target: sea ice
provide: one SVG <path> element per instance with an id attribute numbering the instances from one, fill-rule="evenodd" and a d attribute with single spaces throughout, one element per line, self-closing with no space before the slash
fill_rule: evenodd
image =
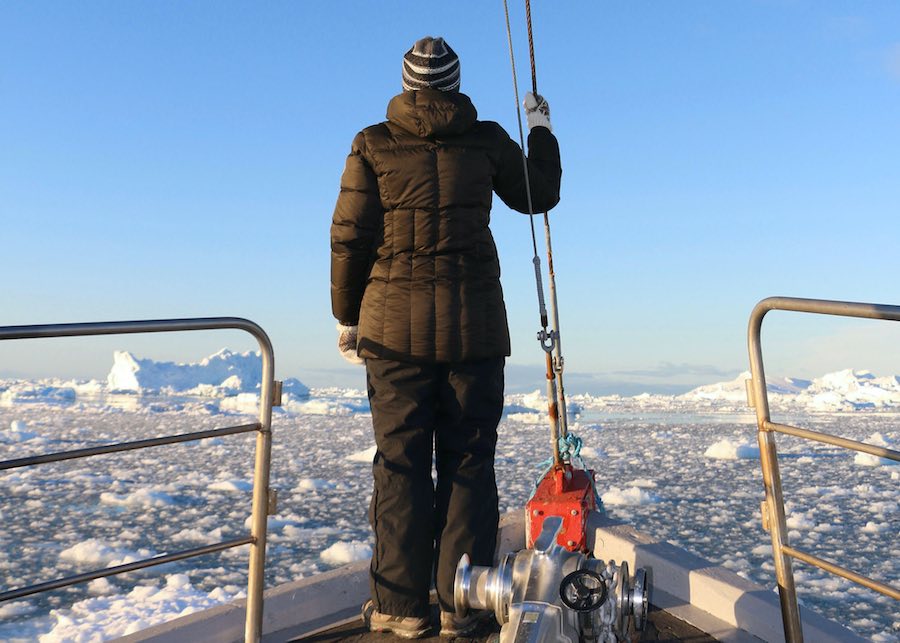
<path id="1" fill-rule="evenodd" d="M 346 416 L 352 414 L 356 411 L 352 406 L 347 404 L 340 400 L 328 400 L 314 399 L 308 400 L 288 398 L 282 405 L 283 409 L 293 413 L 311 415 Z"/>
<path id="2" fill-rule="evenodd" d="M 345 459 L 352 462 L 358 462 L 371 464 L 377 452 L 377 446 L 373 446 L 362 451 L 355 452 L 345 456 Z"/>
<path id="3" fill-rule="evenodd" d="M 759 459 L 759 447 L 751 444 L 739 444 L 727 438 L 716 442 L 712 445 L 704 452 L 704 456 L 709 458 L 730 460 L 745 459 Z"/>
<path id="4" fill-rule="evenodd" d="M 636 486 L 624 489 L 617 487 L 610 487 L 608 491 L 602 494 L 601 498 L 604 505 L 610 506 L 623 505 L 642 505 L 651 504 L 659 502 L 659 497 L 654 494 Z"/>
<path id="5" fill-rule="evenodd" d="M 214 395 L 227 395 L 234 391 L 253 392 L 258 388 L 261 380 L 261 355 L 257 352 L 236 353 L 225 348 L 196 363 L 179 364 L 139 358 L 127 351 L 115 351 L 113 355 L 113 365 L 107 377 L 107 388 L 112 391 L 129 391 L 139 393 L 150 391 L 198 392 L 211 393 L 211 386 L 222 390 Z M 296 379 L 285 380 L 285 388 L 295 395 L 308 394 L 309 390 Z"/>
<path id="6" fill-rule="evenodd" d="M 545 415 L 535 412 L 525 412 L 523 413 L 511 413 L 507 415 L 507 419 L 527 424 L 544 424 L 548 421 Z"/>
<path id="7" fill-rule="evenodd" d="M 166 577 L 165 585 L 161 587 L 154 585 L 139 585 L 126 594 L 94 597 L 74 603 L 65 613 L 58 611 L 51 612 L 52 623 L 48 632 L 39 637 L 40 643 L 61 643 L 69 641 L 101 641 L 126 635 L 143 629 L 153 624 L 195 612 L 235 598 L 219 590 L 212 592 L 202 592 L 194 588 L 186 574 L 174 574 Z"/>
<path id="8" fill-rule="evenodd" d="M 311 491 L 316 491 L 332 489 L 336 488 L 336 483 L 327 480 L 304 478 L 299 481 L 295 489 L 302 492 Z"/>
<path id="9" fill-rule="evenodd" d="M 0 473 L 0 514 L 10 539 L 0 556 L 0 583 L 10 587 L 173 550 L 245 536 L 250 532 L 249 482 L 253 468 L 254 435 L 234 435 L 182 445 Z M 721 396 L 577 396 L 585 427 L 573 427 L 585 441 L 582 455 L 591 460 L 608 513 L 662 540 L 669 540 L 770 588 L 775 582 L 768 535 L 760 528 L 759 505 L 763 492 L 758 463 L 734 464 L 709 460 L 718 449 L 727 459 L 758 458 L 753 438 L 756 429 L 738 382 Z M 274 415 L 272 486 L 280 490 L 279 516 L 269 517 L 266 586 L 370 555 L 367 515 L 373 457 L 370 413 L 364 390 L 318 389 L 308 398 L 289 392 L 286 380 L 285 405 Z M 257 379 L 238 369 L 198 389 L 200 376 L 181 382 L 191 386 L 181 392 L 169 383 L 154 393 L 111 395 L 107 386 L 48 381 L 0 384 L 11 406 L 0 408 L 0 458 L 18 458 L 24 446 L 10 435 L 32 434 L 27 449 L 53 451 L 231 424 L 222 412 L 256 414 Z M 0 605 L 0 640 L 101 640 L 239 597 L 246 584 L 247 546 L 55 593 L 44 599 Z M 828 447 L 797 446 L 787 438 L 778 443 L 790 523 L 800 546 L 888 583 L 900 573 L 900 554 L 891 536 L 898 533 L 897 467 L 858 466 L 851 455 Z M 896 378 L 855 377 L 859 382 L 851 402 L 839 390 L 845 378 L 824 378 L 810 394 L 810 383 L 769 383 L 773 410 L 787 411 L 800 425 L 868 442 L 880 435 L 888 445 L 900 441 L 895 415 L 876 412 L 900 408 Z M 545 423 L 545 397 L 539 392 L 506 396 L 507 415 L 499 427 L 497 470 L 501 507 L 520 510 L 549 451 Z M 897 641 L 892 617 L 875 596 L 817 570 L 798 567 L 798 593 L 808 605 L 846 623 L 849 609 L 861 634 L 869 640 Z M 821 401 L 820 395 L 853 412 L 839 415 L 806 413 Z M 229 407 L 239 393 L 248 394 L 248 404 Z M 58 392 L 68 389 L 77 396 L 62 404 Z M 205 397 L 186 401 L 184 392 Z M 172 572 L 161 582 L 156 574 Z"/>
<path id="10" fill-rule="evenodd" d="M 350 542 L 337 542 L 321 552 L 320 556 L 323 561 L 331 565 L 341 565 L 353 562 L 366 560 L 372 557 L 372 551 L 371 547 L 367 542 L 352 541 Z"/>
<path id="11" fill-rule="evenodd" d="M 255 393 L 241 393 L 222 399 L 219 403 L 219 409 L 223 411 L 229 411 L 240 414 L 255 414 L 259 406 L 259 396 Z"/>
<path id="12" fill-rule="evenodd" d="M 626 485 L 633 487 L 644 488 L 653 488 L 657 487 L 657 483 L 655 481 L 647 479 L 639 478 L 626 483 Z"/>
<path id="13" fill-rule="evenodd" d="M 210 490 L 240 492 L 247 492 L 252 491 L 253 485 L 252 481 L 231 479 L 229 480 L 222 480 L 211 483 L 207 486 Z"/>
<path id="14" fill-rule="evenodd" d="M 88 582 L 87 589 L 90 594 L 96 596 L 102 596 L 116 593 L 117 589 L 107 578 L 98 578 Z"/>
<path id="15" fill-rule="evenodd" d="M 21 616 L 33 613 L 37 609 L 31 602 L 25 601 L 14 601 L 0 604 L 0 619 L 5 619 L 17 616 Z"/>
<path id="16" fill-rule="evenodd" d="M 101 493 L 100 500 L 103 504 L 125 506 L 159 506 L 174 505 L 176 502 L 175 498 L 168 493 L 157 489 L 147 488 L 141 488 L 129 493 L 121 495 L 109 492 Z"/>
<path id="17" fill-rule="evenodd" d="M 59 557 L 62 560 L 97 567 L 111 567 L 125 564 L 153 556 L 151 551 L 144 549 L 134 551 L 114 546 L 95 538 L 91 538 L 80 542 L 60 552 Z"/>
<path id="18" fill-rule="evenodd" d="M 861 452 L 856 452 L 854 456 L 854 462 L 859 465 L 864 466 L 891 466 L 899 464 L 897 461 Z M 871 445 L 883 447 L 893 450 L 900 450 L 900 447 L 881 432 L 876 432 L 864 441 Z"/>
<path id="19" fill-rule="evenodd" d="M 530 393 L 523 395 L 521 399 L 521 402 L 524 407 L 542 412 L 546 411 L 548 407 L 545 394 L 540 389 L 536 389 Z"/>
<path id="20" fill-rule="evenodd" d="M 585 459 L 602 459 L 607 457 L 607 454 L 600 448 L 593 447 L 589 446 L 583 446 L 580 452 L 580 456 Z"/>
<path id="21" fill-rule="evenodd" d="M 9 444 L 16 443 L 25 442 L 33 440 L 40 440 L 41 436 L 35 432 L 27 430 L 27 425 L 25 422 L 16 420 L 11 422 L 8 430 L 0 431 L 0 443 L 5 443 Z"/>

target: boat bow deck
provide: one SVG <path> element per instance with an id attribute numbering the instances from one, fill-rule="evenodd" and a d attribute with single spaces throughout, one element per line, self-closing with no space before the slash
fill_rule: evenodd
<path id="1" fill-rule="evenodd" d="M 606 517 L 594 516 L 589 526 L 593 549 L 597 558 L 626 561 L 631 568 L 646 567 L 652 574 L 650 602 L 659 609 L 653 613 L 657 625 L 642 640 L 726 641 L 736 643 L 778 642 L 784 640 L 781 612 L 777 594 L 667 542 L 660 541 Z M 367 641 L 371 635 L 361 630 L 359 622 L 360 606 L 369 597 L 368 561 L 363 561 L 274 588 L 266 592 L 263 619 L 263 641 L 272 643 L 290 641 Z M 120 643 L 180 643 L 184 641 L 218 643 L 243 641 L 245 608 L 243 600 L 177 619 L 119 639 Z M 808 640 L 820 643 L 861 643 L 865 640 L 844 627 L 813 612 L 802 609 L 803 627 Z M 520 511 L 502 517 L 498 539 L 498 550 L 504 552 L 518 550 L 524 546 L 524 521 Z M 681 635 L 678 620 L 692 628 Z M 384 635 L 373 635 L 382 641 L 392 640 Z"/>

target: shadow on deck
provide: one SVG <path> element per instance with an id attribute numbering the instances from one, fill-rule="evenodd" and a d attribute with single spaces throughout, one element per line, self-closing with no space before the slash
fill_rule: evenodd
<path id="1" fill-rule="evenodd" d="M 703 632 L 659 609 L 651 607 L 647 626 L 641 635 L 632 639 L 634 641 L 648 641 L 704 643 L 717 641 Z M 357 621 L 329 631 L 306 637 L 292 639 L 296 643 L 335 643 L 339 642 L 354 643 L 391 643 L 408 640 L 393 635 L 367 632 L 361 619 Z M 458 643 L 480 643 L 488 641 L 491 635 L 499 633 L 500 629 L 494 618 L 486 619 L 472 637 L 452 639 Z M 436 627 L 430 636 L 418 641 L 431 642 L 448 641 L 449 639 L 438 637 Z M 432 622 L 438 621 L 437 606 L 432 607 Z"/>

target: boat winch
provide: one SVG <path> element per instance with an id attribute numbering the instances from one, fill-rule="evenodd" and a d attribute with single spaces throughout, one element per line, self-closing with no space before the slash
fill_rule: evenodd
<path id="1" fill-rule="evenodd" d="M 579 551 L 569 551 L 557 541 L 563 529 L 563 519 L 558 516 L 548 516 L 543 522 L 542 531 L 532 548 L 506 554 L 498 567 L 472 566 L 466 554 L 459 561 L 455 579 L 454 598 L 457 615 L 465 615 L 470 610 L 492 610 L 501 626 L 499 642 L 613 643 L 628 640 L 632 632 L 641 631 L 646 623 L 649 587 L 645 570 L 639 569 L 630 578 L 627 563 L 623 561 L 620 565 L 589 557 Z"/>

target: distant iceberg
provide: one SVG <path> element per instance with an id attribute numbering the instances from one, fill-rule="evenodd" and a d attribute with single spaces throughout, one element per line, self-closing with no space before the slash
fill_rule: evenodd
<path id="1" fill-rule="evenodd" d="M 812 410 L 831 411 L 870 409 L 890 409 L 900 407 L 900 380 L 895 376 L 878 378 L 869 371 L 847 369 L 825 375 L 814 380 L 805 393 L 805 405 Z"/>
<path id="2" fill-rule="evenodd" d="M 693 401 L 716 401 L 737 403 L 746 402 L 746 381 L 751 379 L 750 371 L 744 371 L 733 380 L 698 387 L 680 396 L 681 399 Z M 767 378 L 767 389 L 770 395 L 796 395 L 807 389 L 811 385 L 811 381 L 785 377 L 783 378 Z"/>
<path id="3" fill-rule="evenodd" d="M 877 377 L 869 371 L 846 369 L 821 376 L 810 381 L 796 378 L 767 378 L 767 388 L 770 398 L 813 412 L 827 412 L 861 410 L 890 410 L 900 408 L 900 376 Z M 746 406 L 745 382 L 751 378 L 750 373 L 746 371 L 730 381 L 701 386 L 676 398 L 690 403 L 706 403 L 714 406 L 723 405 Z"/>
<path id="4" fill-rule="evenodd" d="M 112 392 L 128 392 L 141 394 L 146 392 L 192 394 L 207 397 L 227 397 L 256 392 L 260 387 L 262 368 L 260 353 L 250 351 L 238 353 L 225 348 L 196 363 L 157 362 L 151 359 L 142 359 L 127 351 L 115 351 L 113 355 L 113 365 L 107 377 L 107 389 Z M 295 397 L 307 397 L 310 389 L 293 377 L 284 381 L 284 390 Z"/>

